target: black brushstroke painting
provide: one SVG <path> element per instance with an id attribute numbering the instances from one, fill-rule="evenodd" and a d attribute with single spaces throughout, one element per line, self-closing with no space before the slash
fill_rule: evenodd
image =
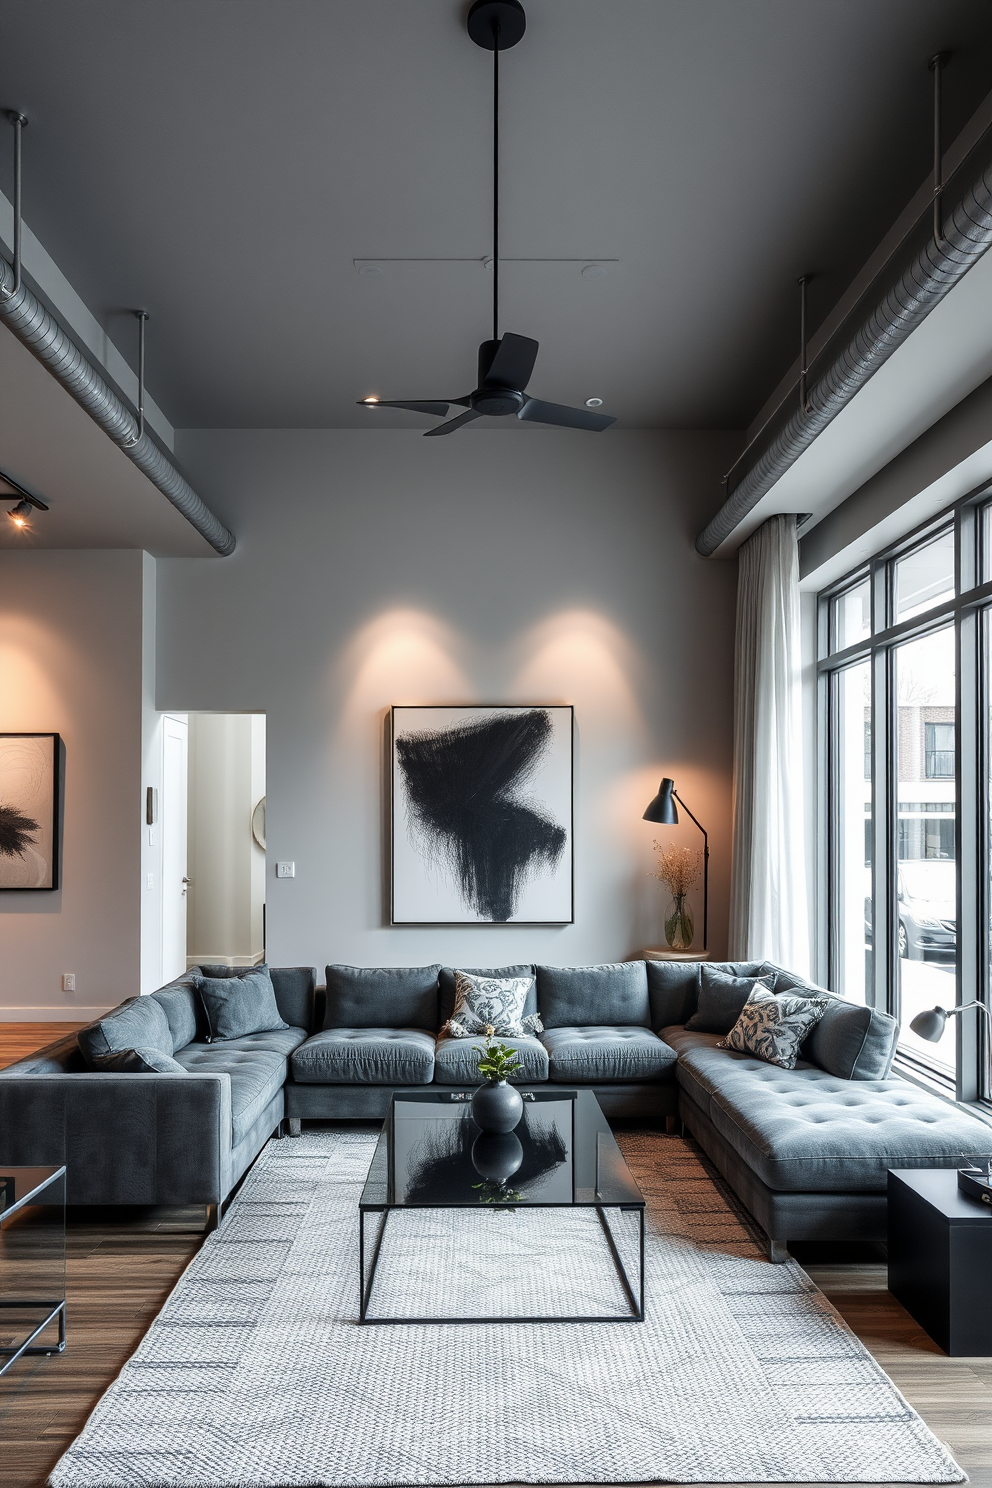
<path id="1" fill-rule="evenodd" d="M 0 856 L 13 857 L 22 856 L 26 848 L 35 841 L 40 830 L 38 822 L 24 814 L 15 807 L 0 804 Z"/>
<path id="2" fill-rule="evenodd" d="M 488 922 L 505 922 L 511 919 L 528 876 L 541 866 L 552 871 L 561 858 L 567 839 L 567 830 L 523 798 L 523 789 L 544 755 L 552 733 L 552 721 L 546 710 L 536 709 L 513 713 L 500 713 L 443 729 L 419 731 L 397 737 L 396 752 L 407 790 L 410 814 L 432 853 L 450 867 L 465 902 Z"/>

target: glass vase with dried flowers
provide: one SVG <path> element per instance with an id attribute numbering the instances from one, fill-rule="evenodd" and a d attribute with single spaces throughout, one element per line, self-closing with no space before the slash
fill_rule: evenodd
<path id="1" fill-rule="evenodd" d="M 665 913 L 664 925 L 666 942 L 674 950 L 689 950 L 694 937 L 694 918 L 688 903 L 688 890 L 699 880 L 702 869 L 702 854 L 695 850 L 670 844 L 664 847 L 655 840 L 654 846 L 658 856 L 653 876 L 667 887 L 673 897 Z"/>

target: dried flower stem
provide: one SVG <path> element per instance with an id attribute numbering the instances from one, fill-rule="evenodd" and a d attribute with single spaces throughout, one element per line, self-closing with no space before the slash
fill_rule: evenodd
<path id="1" fill-rule="evenodd" d="M 674 897 L 684 896 L 692 885 L 697 882 L 701 874 L 702 856 L 699 851 L 670 844 L 664 847 L 655 840 L 654 846 L 658 854 L 657 865 L 652 875 L 667 886 Z"/>

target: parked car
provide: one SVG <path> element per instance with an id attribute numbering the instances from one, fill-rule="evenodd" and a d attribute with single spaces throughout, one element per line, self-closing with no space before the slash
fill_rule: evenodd
<path id="1" fill-rule="evenodd" d="M 929 956 L 936 958 L 953 957 L 956 953 L 956 909 L 955 866 L 952 861 L 926 859 L 900 862 L 897 880 L 898 918 L 897 939 L 899 957 L 922 961 Z M 872 898 L 865 896 L 865 935 L 867 944 L 873 943 Z"/>

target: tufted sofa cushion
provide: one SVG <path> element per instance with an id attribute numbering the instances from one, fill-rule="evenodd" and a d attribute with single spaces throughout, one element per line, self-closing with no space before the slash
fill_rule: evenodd
<path id="1" fill-rule="evenodd" d="M 477 1070 L 475 1051 L 484 1045 L 479 1039 L 463 1038 L 443 1038 L 438 1040 L 435 1052 L 434 1079 L 436 1083 L 448 1085 L 477 1085 L 480 1079 Z M 511 1038 L 499 1038 L 500 1043 L 517 1051 L 522 1067 L 511 1079 L 511 1083 L 545 1082 L 548 1078 L 549 1062 L 545 1046 L 535 1037 Z"/>
<path id="2" fill-rule="evenodd" d="M 291 1059 L 292 1078 L 299 1084 L 414 1085 L 431 1083 L 434 1072 L 435 1036 L 417 1028 L 329 1028 L 315 1035 L 295 1051 Z"/>
<path id="3" fill-rule="evenodd" d="M 676 1059 L 674 1050 L 649 1030 L 638 1026 L 605 1026 L 559 1027 L 549 1029 L 540 1037 L 549 1055 L 549 1077 L 552 1082 L 567 1083 L 649 1081 L 671 1078 Z"/>
<path id="4" fill-rule="evenodd" d="M 249 1132 L 268 1104 L 284 1085 L 287 1075 L 287 1057 L 307 1037 L 303 1029 L 286 1028 L 256 1034 L 212 1044 L 190 1043 L 176 1053 L 175 1059 L 186 1071 L 200 1073 L 228 1073 L 231 1083 L 232 1140 L 235 1146 Z"/>
<path id="5" fill-rule="evenodd" d="M 744 1054 L 716 1048 L 716 1037 L 667 1029 L 664 1038 L 679 1049 L 678 1081 L 707 1114 L 718 1132 L 768 1187 L 779 1192 L 886 1192 L 888 1168 L 954 1167 L 992 1156 L 992 1129 L 951 1105 L 898 1078 L 873 1081 L 840 1079 L 807 1062 L 790 1071 Z"/>

